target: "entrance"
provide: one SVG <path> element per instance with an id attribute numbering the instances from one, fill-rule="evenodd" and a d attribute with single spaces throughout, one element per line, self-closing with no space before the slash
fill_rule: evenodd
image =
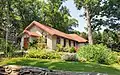
<path id="1" fill-rule="evenodd" d="M 27 37 L 28 38 L 24 38 L 24 49 L 27 49 L 29 44 L 29 38 Z"/>

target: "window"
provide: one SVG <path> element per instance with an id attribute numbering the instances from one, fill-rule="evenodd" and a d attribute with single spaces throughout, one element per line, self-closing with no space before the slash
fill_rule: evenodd
<path id="1" fill-rule="evenodd" d="M 69 40 L 69 46 L 71 46 L 71 40 Z"/>
<path id="2" fill-rule="evenodd" d="M 27 37 L 25 38 L 24 39 L 24 49 L 27 49 L 29 45 L 29 38 Z"/>
<path id="3" fill-rule="evenodd" d="M 66 44 L 66 39 L 64 37 L 64 45 L 63 45 L 65 48 Z"/>
<path id="4" fill-rule="evenodd" d="M 60 44 L 60 37 L 57 36 L 57 44 Z"/>

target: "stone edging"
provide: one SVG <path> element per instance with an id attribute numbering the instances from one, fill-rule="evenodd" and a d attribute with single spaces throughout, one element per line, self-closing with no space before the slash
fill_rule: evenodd
<path id="1" fill-rule="evenodd" d="M 4 70 L 5 68 L 5 73 L 8 75 L 109 75 L 105 73 L 89 72 L 74 72 L 68 71 L 54 70 L 50 70 L 46 68 L 35 67 L 27 66 L 22 66 L 10 65 L 6 65 L 8 66 L 3 66 Z"/>

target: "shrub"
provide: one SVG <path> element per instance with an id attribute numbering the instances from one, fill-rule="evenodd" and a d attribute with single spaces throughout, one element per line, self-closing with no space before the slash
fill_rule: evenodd
<path id="1" fill-rule="evenodd" d="M 59 52 L 62 52 L 63 50 L 63 46 L 61 44 L 57 44 L 56 46 L 57 48 L 55 49 Z"/>
<path id="2" fill-rule="evenodd" d="M 112 51 L 105 46 L 101 44 L 96 44 L 98 45 L 89 45 L 81 47 L 77 53 L 79 59 L 82 58 L 87 59 L 85 60 L 90 61 L 97 62 L 103 64 L 111 64 L 115 63 L 117 59 L 116 58 L 116 54 L 112 53 Z"/>
<path id="3" fill-rule="evenodd" d="M 118 56 L 120 56 L 120 52 L 113 52 Z"/>
<path id="4" fill-rule="evenodd" d="M 70 47 L 70 48 L 69 52 L 72 53 L 76 52 L 75 51 L 75 47 Z"/>
<path id="5" fill-rule="evenodd" d="M 64 47 L 60 44 L 58 44 L 56 45 L 57 49 L 55 49 L 59 52 L 68 52 L 72 53 L 75 52 L 75 48 L 74 47 L 70 47 L 68 46 Z"/>
<path id="6" fill-rule="evenodd" d="M 29 49 L 35 47 L 33 48 L 40 49 L 46 49 L 47 47 L 46 42 L 45 44 L 45 39 L 43 36 L 40 37 L 37 39 L 32 41 L 34 42 L 30 42 L 29 47 Z"/>
<path id="7" fill-rule="evenodd" d="M 78 58 L 78 61 L 82 62 L 86 62 L 87 60 L 86 59 L 81 57 L 82 58 Z"/>
<path id="8" fill-rule="evenodd" d="M 41 50 L 33 48 L 32 48 L 28 50 L 28 52 L 25 57 L 34 58 L 47 59 L 60 59 L 60 56 L 62 56 L 58 53 L 54 51 L 47 50 L 45 49 Z"/>
<path id="9" fill-rule="evenodd" d="M 62 60 L 69 61 L 77 61 L 78 59 L 76 57 L 76 53 L 68 53 L 64 54 L 61 58 Z"/>
<path id="10" fill-rule="evenodd" d="M 117 57 L 117 61 L 120 65 L 120 56 Z"/>

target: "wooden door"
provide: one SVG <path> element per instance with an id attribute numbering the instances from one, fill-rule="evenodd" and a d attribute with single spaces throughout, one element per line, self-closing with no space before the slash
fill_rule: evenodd
<path id="1" fill-rule="evenodd" d="M 24 38 L 24 49 L 27 49 L 29 44 L 29 38 Z"/>

